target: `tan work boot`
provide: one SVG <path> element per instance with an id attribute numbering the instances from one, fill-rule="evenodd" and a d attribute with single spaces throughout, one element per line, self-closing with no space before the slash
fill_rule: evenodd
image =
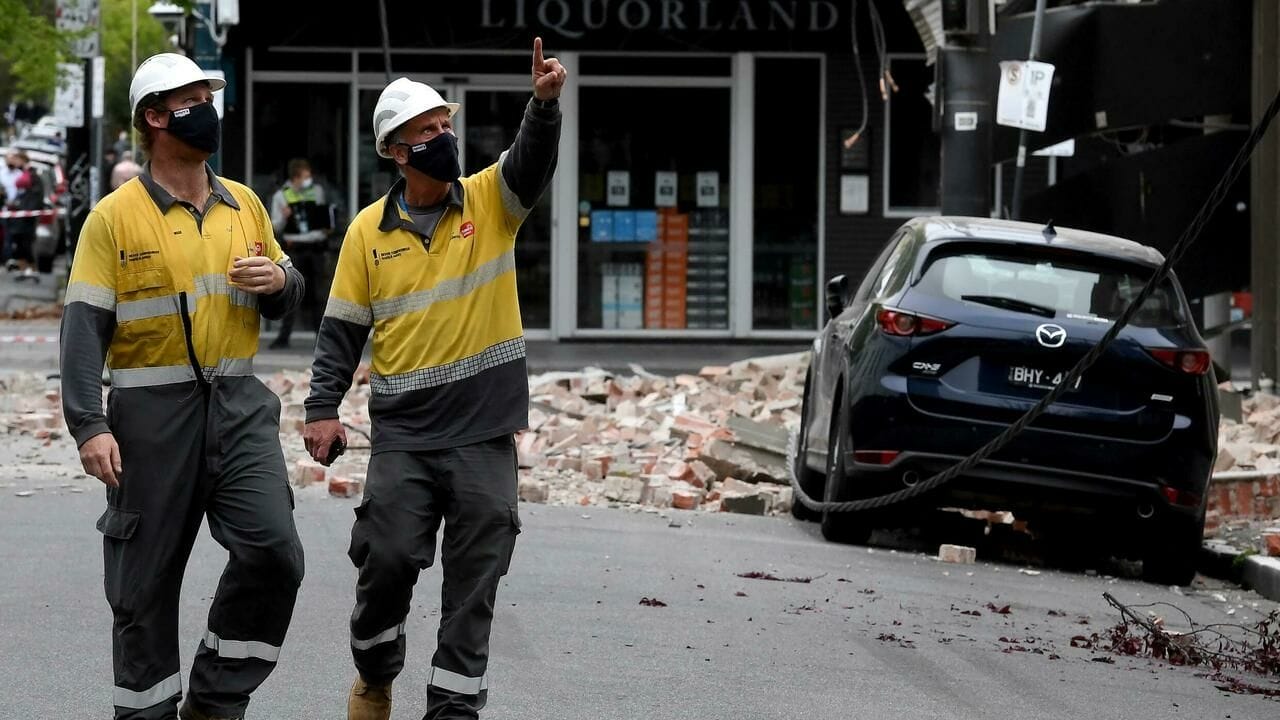
<path id="1" fill-rule="evenodd" d="M 348 720 L 389 720 L 391 712 L 391 684 L 381 685 L 369 685 L 362 677 L 358 676 L 349 695 L 348 714 Z"/>
<path id="2" fill-rule="evenodd" d="M 208 715 L 192 706 L 188 698 L 183 703 L 179 710 L 179 716 L 180 720 L 239 720 L 239 718 L 218 718 Z"/>

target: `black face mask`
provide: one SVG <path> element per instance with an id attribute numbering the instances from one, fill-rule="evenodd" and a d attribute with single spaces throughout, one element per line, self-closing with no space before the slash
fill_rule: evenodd
<path id="1" fill-rule="evenodd" d="M 198 150 L 212 154 L 218 150 L 220 134 L 220 122 L 212 102 L 208 102 L 172 111 L 167 130 L 179 140 Z"/>
<path id="2" fill-rule="evenodd" d="M 444 182 L 454 182 L 462 175 L 459 163 L 457 137 L 451 133 L 443 133 L 429 141 L 411 146 L 407 143 L 395 143 L 411 148 L 407 164 L 411 167 L 434 179 Z"/>

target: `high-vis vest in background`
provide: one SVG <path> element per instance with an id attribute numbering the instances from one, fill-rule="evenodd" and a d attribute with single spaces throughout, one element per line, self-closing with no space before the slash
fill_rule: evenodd
<path id="1" fill-rule="evenodd" d="M 289 263 L 275 239 L 270 222 L 261 204 L 246 186 L 219 178 L 240 209 L 223 202 L 213 203 L 200 225 L 189 211 L 176 202 L 163 214 L 138 177 L 134 178 L 104 198 L 90 213 L 81 234 L 66 294 L 66 303 L 80 301 L 115 313 L 116 325 L 107 356 L 114 388 L 127 388 L 163 385 L 196 380 L 195 366 L 204 377 L 251 375 L 259 340 L 259 315 L 257 297 L 230 284 L 228 274 L 236 257 L 264 256 L 287 268 Z"/>

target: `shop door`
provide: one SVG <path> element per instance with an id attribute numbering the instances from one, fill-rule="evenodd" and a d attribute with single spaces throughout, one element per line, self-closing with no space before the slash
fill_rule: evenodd
<path id="1" fill-rule="evenodd" d="M 475 173 L 496 162 L 503 151 L 510 147 L 515 138 L 531 95 L 529 89 L 492 89 L 464 86 L 462 90 L 462 110 L 459 114 L 458 130 L 461 138 L 463 169 L 465 174 Z M 552 192 L 550 186 L 540 198 L 520 229 L 515 246 L 517 279 L 523 326 L 527 329 L 549 329 L 551 325 L 552 271 L 552 251 L 551 222 Z"/>

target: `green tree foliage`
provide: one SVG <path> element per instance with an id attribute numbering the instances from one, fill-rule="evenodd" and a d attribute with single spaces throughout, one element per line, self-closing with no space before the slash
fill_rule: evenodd
<path id="1" fill-rule="evenodd" d="M 131 14 L 135 0 L 102 0 L 101 6 L 103 30 L 102 50 L 105 61 L 105 126 L 111 133 L 107 142 L 112 142 L 115 131 L 130 128 L 131 122 L 128 93 L 134 69 L 131 50 L 132 32 Z M 154 54 L 171 50 L 163 26 L 148 13 L 149 0 L 137 0 L 137 62 L 141 61 Z"/>
<path id="2" fill-rule="evenodd" d="M 4 99 L 34 100 L 46 103 L 50 101 L 56 84 L 57 63 L 63 60 L 67 51 L 67 38 L 57 31 L 54 22 L 55 0 L 0 0 L 0 86 L 3 90 Z"/>

